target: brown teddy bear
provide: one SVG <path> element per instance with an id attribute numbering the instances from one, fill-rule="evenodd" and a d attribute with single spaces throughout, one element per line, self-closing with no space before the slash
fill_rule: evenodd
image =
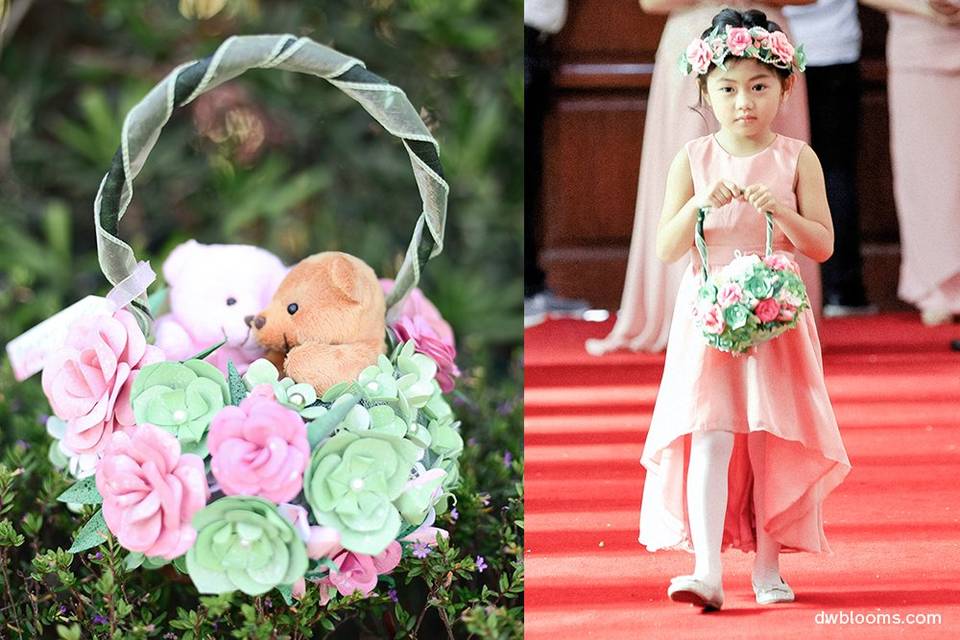
<path id="1" fill-rule="evenodd" d="M 375 363 L 385 348 L 385 298 L 373 269 L 357 257 L 342 252 L 324 252 L 308 257 L 292 268 L 280 284 L 269 305 L 257 315 L 246 318 L 256 340 L 272 353 L 270 359 L 284 370 L 285 374 L 296 381 L 311 384 L 320 395 L 336 383 L 352 380 L 366 367 Z"/>

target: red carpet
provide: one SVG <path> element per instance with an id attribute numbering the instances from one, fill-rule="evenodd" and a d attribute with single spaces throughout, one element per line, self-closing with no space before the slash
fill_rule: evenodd
<path id="1" fill-rule="evenodd" d="M 685 552 L 648 552 L 636 542 L 644 472 L 639 461 L 662 369 L 662 355 L 619 353 L 594 359 L 582 350 L 584 339 L 606 335 L 612 324 L 553 320 L 526 331 L 525 411 L 526 573 L 525 619 L 526 639 L 619 638 L 952 638 L 960 637 L 960 354 L 949 351 L 950 338 L 960 338 L 960 325 L 926 329 L 915 314 L 892 314 L 866 319 L 827 320 L 821 330 L 827 383 L 853 468 L 846 480 L 824 503 L 825 530 L 835 554 L 787 554 L 780 560 L 783 574 L 797 593 L 796 603 L 762 607 L 755 603 L 749 581 L 753 555 L 731 550 L 723 554 L 726 602 L 722 611 L 708 614 L 668 600 L 665 593 L 670 576 L 691 572 L 694 558 Z M 905 624 L 908 614 L 939 614 L 942 623 Z M 887 617 L 900 616 L 902 624 L 883 624 Z"/>

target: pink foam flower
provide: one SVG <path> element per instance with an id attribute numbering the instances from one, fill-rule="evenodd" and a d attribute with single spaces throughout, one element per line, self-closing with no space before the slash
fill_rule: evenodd
<path id="1" fill-rule="evenodd" d="M 309 523 L 307 510 L 298 505 L 286 503 L 278 505 L 278 510 L 294 527 L 302 541 L 306 543 L 308 557 L 312 559 L 320 559 L 330 554 L 335 550 L 343 549 L 339 546 L 340 538 L 339 532 L 332 527 L 318 526 L 311 526 Z"/>
<path id="2" fill-rule="evenodd" d="M 792 63 L 794 56 L 794 47 L 792 46 L 784 33 L 779 31 L 776 31 L 769 34 L 768 43 L 769 48 L 772 53 L 779 58 L 781 62 L 788 64 Z"/>
<path id="3" fill-rule="evenodd" d="M 754 312 L 760 321 L 765 323 L 777 319 L 780 313 L 780 305 L 774 298 L 767 298 L 759 301 L 754 310 Z"/>
<path id="4" fill-rule="evenodd" d="M 392 541 L 384 551 L 374 556 L 352 552 L 342 548 L 331 556 L 332 562 L 336 565 L 338 570 L 323 577 L 317 583 L 321 593 L 320 604 L 325 605 L 330 599 L 334 589 L 342 595 L 347 596 L 359 591 L 365 596 L 369 595 L 377 585 L 378 576 L 389 573 L 398 565 L 402 555 L 402 546 L 396 541 Z M 295 584 L 295 594 L 301 585 Z"/>
<path id="5" fill-rule="evenodd" d="M 719 334 L 723 332 L 724 326 L 724 321 L 722 309 L 719 305 L 714 305 L 702 313 L 701 318 L 703 322 L 704 331 L 713 334 Z"/>
<path id="6" fill-rule="evenodd" d="M 195 454 L 181 454 L 180 444 L 172 434 L 150 424 L 144 424 L 128 430 L 114 433 L 105 448 L 96 475 L 96 486 L 103 499 L 103 515 L 108 527 L 124 548 L 150 556 L 173 559 L 188 551 L 198 534 L 191 524 L 193 516 L 206 505 L 208 490 L 203 459 Z"/>
<path id="7" fill-rule="evenodd" d="M 731 282 L 724 285 L 719 291 L 717 297 L 717 302 L 722 308 L 726 308 L 741 301 L 743 298 L 743 292 L 741 287 L 739 284 Z"/>
<path id="8" fill-rule="evenodd" d="M 754 38 L 754 45 L 758 48 L 768 48 L 769 40 L 770 33 L 761 27 L 753 27 L 750 31 Z"/>
<path id="9" fill-rule="evenodd" d="M 304 471 L 310 456 L 310 451 L 305 424 L 297 413 L 277 403 L 273 397 L 254 392 L 243 400 L 239 406 L 224 407 L 212 420 L 207 443 L 211 456 L 211 470 L 225 494 L 259 496 L 278 503 L 290 501 L 301 491 Z"/>
<path id="10" fill-rule="evenodd" d="M 781 254 L 773 253 L 762 258 L 765 265 L 775 270 L 793 270 L 793 264 L 790 259 Z"/>
<path id="11" fill-rule="evenodd" d="M 122 308 L 111 315 L 97 315 L 82 317 L 71 325 L 65 345 L 48 359 L 42 374 L 42 387 L 55 415 L 68 424 L 63 443 L 78 454 L 92 454 L 102 450 L 114 432 L 134 425 L 134 417 L 130 402 L 130 392 L 133 380 L 142 367 L 165 359 L 158 348 L 146 344 L 145 338 L 133 315 Z"/>
<path id="12" fill-rule="evenodd" d="M 407 316 L 401 318 L 391 326 L 401 341 L 413 340 L 418 351 L 432 358 L 438 364 L 437 381 L 442 391 L 446 393 L 452 391 L 455 385 L 454 379 L 462 374 L 455 363 L 456 352 L 454 348 L 440 337 L 422 316 Z"/>
<path id="13" fill-rule="evenodd" d="M 793 321 L 796 316 L 796 308 L 790 305 L 784 305 L 786 304 L 780 306 L 779 314 L 776 319 L 779 321 L 788 322 Z"/>
<path id="14" fill-rule="evenodd" d="M 685 51 L 687 61 L 691 64 L 693 72 L 697 74 L 701 74 L 706 72 L 713 58 L 714 53 L 708 43 L 699 38 L 692 41 Z"/>
<path id="15" fill-rule="evenodd" d="M 419 288 L 414 288 L 409 292 L 399 310 L 397 317 L 420 317 L 429 324 L 438 337 L 452 348 L 455 348 L 455 340 L 454 333 L 450 325 L 443 318 L 440 312 L 427 298 Z M 395 285 L 395 281 L 388 279 L 380 279 L 380 283 L 385 295 L 390 295 Z"/>
<path id="16" fill-rule="evenodd" d="M 732 28 L 728 27 L 726 35 L 726 44 L 731 54 L 739 56 L 748 48 L 752 45 L 753 41 L 748 29 L 741 27 L 736 27 Z"/>

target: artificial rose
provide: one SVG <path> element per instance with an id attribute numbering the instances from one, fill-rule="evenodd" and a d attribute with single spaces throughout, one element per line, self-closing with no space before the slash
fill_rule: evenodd
<path id="1" fill-rule="evenodd" d="M 379 575 L 390 573 L 399 563 L 402 555 L 402 546 L 394 539 L 381 554 L 373 555 L 362 554 L 343 549 L 332 554 L 332 561 L 337 567 L 337 572 L 331 572 L 318 582 L 321 596 L 321 605 L 328 603 L 334 588 L 343 596 L 348 596 L 358 591 L 366 597 L 376 588 Z"/>
<path id="2" fill-rule="evenodd" d="M 725 308 L 737 303 L 743 299 L 743 292 L 741 287 L 735 283 L 728 283 L 720 288 L 717 298 L 717 302 L 721 307 Z"/>
<path id="3" fill-rule="evenodd" d="M 794 57 L 794 47 L 790 44 L 784 32 L 776 31 L 769 34 L 768 45 L 771 52 L 776 56 L 785 64 L 791 64 Z"/>
<path id="4" fill-rule="evenodd" d="M 207 442 L 211 457 L 211 471 L 226 495 L 260 496 L 277 503 L 290 501 L 302 490 L 303 474 L 311 453 L 304 422 L 295 411 L 281 406 L 274 398 L 269 387 L 264 387 L 269 397 L 265 397 L 260 393 L 252 394 L 243 400 L 239 406 L 228 406 L 219 411 L 212 420 Z"/>
<path id="5" fill-rule="evenodd" d="M 136 421 L 130 404 L 131 384 L 141 368 L 163 360 L 162 351 L 148 344 L 133 315 L 122 308 L 111 315 L 98 315 L 82 317 L 72 324 L 63 348 L 51 355 L 42 372 L 42 388 L 55 414 L 68 424 L 63 443 L 77 454 L 94 454 L 104 447 L 113 432 L 133 425 Z"/>
<path id="6" fill-rule="evenodd" d="M 399 511 L 393 503 L 403 492 L 415 462 L 421 450 L 408 440 L 369 431 L 358 434 L 348 431 L 342 431 L 328 440 L 314 451 L 304 479 L 304 493 L 318 524 L 339 530 L 343 546 L 352 551 L 374 555 L 382 552 L 400 531 L 401 519 Z"/>
<path id="7" fill-rule="evenodd" d="M 136 380 L 131 391 L 132 407 L 138 424 L 150 423 L 160 427 L 175 435 L 185 451 L 207 457 L 206 439 L 209 426 L 213 418 L 230 400 L 229 389 L 222 373 L 211 364 L 198 360 L 188 360 L 184 362 L 162 362 L 145 367 Z"/>
<path id="8" fill-rule="evenodd" d="M 687 48 L 685 54 L 687 60 L 692 67 L 693 72 L 697 74 L 702 74 L 706 72 L 713 58 L 713 52 L 707 42 L 701 39 L 695 39 Z"/>
<path id="9" fill-rule="evenodd" d="M 301 506 L 288 503 L 278 505 L 278 510 L 294 527 L 301 539 L 307 545 L 307 556 L 312 559 L 319 559 L 332 555 L 332 552 L 342 548 L 339 544 L 340 539 L 339 532 L 330 527 L 314 526 L 309 526 L 308 512 Z"/>
<path id="10" fill-rule="evenodd" d="M 292 524 L 277 511 L 277 506 L 259 497 L 228 496 L 218 499 L 195 515 L 193 523 L 198 532 L 196 542 L 188 551 L 186 557 L 187 570 L 198 591 L 204 594 L 218 594 L 227 593 L 238 589 L 249 595 L 260 595 L 280 585 L 293 584 L 304 575 L 308 565 L 307 550 Z"/>
<path id="11" fill-rule="evenodd" d="M 455 348 L 455 340 L 453 331 L 449 324 L 443 318 L 439 311 L 426 297 L 420 289 L 415 287 L 407 295 L 397 314 L 397 318 L 404 317 L 420 317 L 429 324 L 438 337 L 452 348 Z M 395 281 L 388 279 L 379 279 L 385 296 L 390 294 L 395 286 Z"/>
<path id="12" fill-rule="evenodd" d="M 174 559 L 188 550 L 194 542 L 197 534 L 191 523 L 193 516 L 205 506 L 208 494 L 204 462 L 199 456 L 181 453 L 180 445 L 174 436 L 150 424 L 143 424 L 132 429 L 115 433 L 105 448 L 96 475 L 96 486 L 103 499 L 103 515 L 107 525 L 124 548 L 149 556 Z"/>
<path id="13" fill-rule="evenodd" d="M 796 316 L 796 308 L 788 305 L 780 306 L 779 314 L 777 318 L 778 321 L 789 322 L 793 321 Z"/>
<path id="14" fill-rule="evenodd" d="M 767 266 L 775 270 L 793 270 L 793 264 L 791 260 L 782 254 L 774 253 L 763 258 L 763 263 Z"/>
<path id="15" fill-rule="evenodd" d="M 749 316 L 749 310 L 743 304 L 735 304 L 724 309 L 724 319 L 726 324 L 733 330 L 739 329 L 745 325 Z"/>
<path id="16" fill-rule="evenodd" d="M 767 30 L 760 27 L 752 27 L 749 31 L 754 39 L 754 44 L 758 49 L 763 48 L 767 48 L 770 34 Z"/>
<path id="17" fill-rule="evenodd" d="M 400 318 L 396 323 L 391 325 L 399 340 L 403 342 L 413 341 L 417 351 L 430 357 L 436 362 L 437 368 L 436 378 L 445 394 L 452 391 L 455 384 L 453 379 L 462 375 L 455 363 L 456 353 L 455 349 L 438 336 L 429 323 L 420 316 Z"/>
<path id="18" fill-rule="evenodd" d="M 713 305 L 701 315 L 704 331 L 713 334 L 720 334 L 724 329 L 724 325 L 723 312 L 719 305 Z"/>
<path id="19" fill-rule="evenodd" d="M 768 298 L 759 301 L 754 310 L 754 312 L 760 321 L 765 323 L 775 320 L 778 316 L 780 312 L 780 306 L 774 298 Z"/>
<path id="20" fill-rule="evenodd" d="M 736 27 L 732 28 L 728 27 L 726 37 L 726 44 L 731 54 L 739 56 L 748 48 L 752 45 L 753 40 L 748 29 L 741 27 Z"/>

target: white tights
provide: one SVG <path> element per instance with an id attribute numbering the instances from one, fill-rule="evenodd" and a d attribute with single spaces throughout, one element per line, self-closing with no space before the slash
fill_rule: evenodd
<path id="1" fill-rule="evenodd" d="M 693 432 L 687 480 L 688 514 L 692 541 L 695 553 L 694 577 L 711 584 L 720 584 L 722 575 L 720 551 L 728 496 L 728 467 L 734 443 L 734 433 L 725 431 Z M 760 584 L 779 584 L 779 557 L 780 545 L 762 528 L 763 515 L 760 511 L 764 489 L 761 482 L 754 482 L 754 499 L 757 521 L 757 553 L 753 570 L 753 582 Z M 762 431 L 748 434 L 748 451 L 755 478 L 763 478 L 766 434 Z"/>

